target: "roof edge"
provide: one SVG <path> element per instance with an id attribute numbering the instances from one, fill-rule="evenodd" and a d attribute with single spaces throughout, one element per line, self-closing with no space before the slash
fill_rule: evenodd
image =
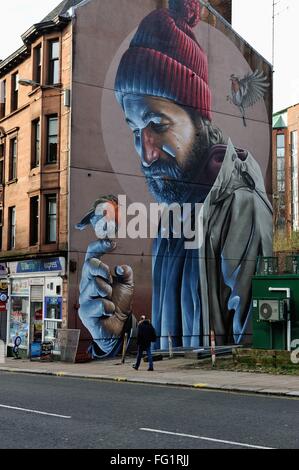
<path id="1" fill-rule="evenodd" d="M 29 47 L 34 40 L 41 35 L 47 33 L 53 29 L 62 27 L 71 21 L 72 17 L 61 15 L 57 15 L 53 20 L 45 22 L 37 23 L 33 25 L 26 31 L 20 36 L 24 44 L 18 49 L 11 54 L 6 58 L 0 62 L 0 76 L 5 71 L 12 68 L 18 63 L 22 62 L 22 57 L 25 53 L 29 54 L 30 52 Z"/>

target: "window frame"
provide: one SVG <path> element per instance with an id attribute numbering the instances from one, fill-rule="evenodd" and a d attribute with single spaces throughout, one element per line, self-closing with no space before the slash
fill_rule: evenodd
<path id="1" fill-rule="evenodd" d="M 42 74 L 42 44 L 40 43 L 34 47 L 33 50 L 33 80 L 39 84 L 41 84 Z M 34 85 L 34 89 L 35 88 L 40 85 Z"/>
<path id="2" fill-rule="evenodd" d="M 290 132 L 291 166 L 291 199 L 292 221 L 292 225 L 293 231 L 299 231 L 299 186 L 298 188 L 299 182 L 299 173 L 298 150 L 298 132 L 299 131 L 295 130 Z"/>
<path id="3" fill-rule="evenodd" d="M 38 119 L 33 120 L 31 125 L 32 137 L 31 162 L 31 169 L 39 167 L 41 159 L 41 122 L 40 118 L 36 118 Z M 37 136 L 37 125 L 38 127 L 38 131 L 39 131 Z"/>
<path id="4" fill-rule="evenodd" d="M 14 250 L 16 246 L 16 206 L 10 206 L 8 209 L 8 250 Z"/>
<path id="5" fill-rule="evenodd" d="M 60 83 L 60 42 L 59 38 L 54 38 L 48 41 L 48 84 L 51 85 L 56 85 Z M 54 43 L 58 45 L 58 55 L 56 56 L 53 55 L 53 47 Z M 55 76 L 57 73 L 57 82 Z M 57 71 L 56 67 L 58 67 Z"/>
<path id="6" fill-rule="evenodd" d="M 57 243 L 57 229 L 58 207 L 58 200 L 57 193 L 50 193 L 45 195 L 45 244 L 53 244 Z M 53 201 L 55 198 L 55 214 L 50 214 L 49 211 L 49 204 L 52 198 Z M 51 227 L 52 217 L 54 218 L 55 230 L 55 240 L 51 240 Z"/>
<path id="7" fill-rule="evenodd" d="M 16 135 L 9 140 L 9 181 L 13 181 L 17 180 L 17 165 L 18 147 L 18 143 Z M 14 150 L 15 148 L 15 152 L 14 154 Z"/>
<path id="8" fill-rule="evenodd" d="M 18 108 L 19 102 L 18 104 L 19 98 L 19 92 L 18 94 L 19 88 L 19 82 L 18 84 L 19 75 L 18 71 L 16 72 L 14 72 L 11 76 L 11 112 L 13 112 L 17 110 Z"/>
<path id="9" fill-rule="evenodd" d="M 7 89 L 6 84 L 6 79 L 2 80 L 1 79 L 0 88 L 1 86 L 0 93 L 0 119 L 4 118 L 6 114 L 6 106 L 7 100 L 6 93 Z"/>
<path id="10" fill-rule="evenodd" d="M 48 165 L 53 164 L 57 164 L 58 160 L 58 145 L 59 125 L 59 121 L 58 114 L 50 114 L 52 115 L 47 115 L 46 124 L 46 162 L 44 162 Z M 55 160 L 51 160 L 50 157 L 51 153 L 50 148 L 51 143 L 50 141 L 52 137 L 56 137 L 56 142 L 53 143 L 56 145 L 56 153 Z M 56 130 L 56 134 L 54 134 L 50 135 L 50 120 L 55 118 L 56 120 L 57 126 Z"/>
<path id="11" fill-rule="evenodd" d="M 34 246 L 38 245 L 39 239 L 39 205 L 40 199 L 38 195 L 35 195 L 30 197 L 30 206 L 29 210 L 30 210 L 29 218 L 30 222 L 29 233 L 29 246 Z M 35 208 L 35 212 L 33 214 L 33 207 L 34 209 L 33 203 L 37 203 Z"/>
<path id="12" fill-rule="evenodd" d="M 0 186 L 4 186 L 5 184 L 5 142 L 1 142 L 1 139 L 0 141 L 0 148 L 2 148 L 3 149 L 2 154 L 0 151 Z"/>

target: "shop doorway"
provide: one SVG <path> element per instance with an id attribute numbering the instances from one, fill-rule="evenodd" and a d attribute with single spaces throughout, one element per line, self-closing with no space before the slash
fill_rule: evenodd
<path id="1" fill-rule="evenodd" d="M 30 342 L 42 342 L 43 324 L 43 286 L 31 286 L 30 299 Z"/>

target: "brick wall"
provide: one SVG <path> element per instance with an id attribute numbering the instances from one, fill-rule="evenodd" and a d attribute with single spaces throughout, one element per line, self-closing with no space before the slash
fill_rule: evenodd
<path id="1" fill-rule="evenodd" d="M 69 131 L 69 120 L 70 108 L 64 106 L 62 89 L 70 88 L 71 78 L 71 25 L 67 25 L 62 32 L 57 32 L 38 38 L 31 46 L 31 50 L 40 43 L 42 47 L 42 54 L 43 70 L 41 82 L 46 83 L 48 44 L 49 39 L 59 38 L 61 46 L 61 88 L 43 90 L 39 87 L 34 89 L 30 86 L 19 86 L 19 102 L 17 111 L 11 112 L 10 106 L 11 84 L 11 75 L 17 71 L 20 78 L 32 79 L 33 73 L 33 53 L 5 75 L 0 77 L 0 80 L 6 79 L 7 87 L 7 98 L 6 115 L 0 121 L 0 125 L 6 136 L 2 140 L 5 145 L 5 177 L 4 196 L 3 239 L 1 256 L 19 257 L 23 254 L 49 253 L 67 249 L 68 231 L 67 205 L 68 201 L 68 189 Z M 45 242 L 45 205 L 44 196 L 48 193 L 57 193 L 58 207 L 58 215 L 57 242 L 48 246 Z M 58 140 L 58 164 L 45 165 L 47 118 L 49 114 L 58 114 L 59 121 Z M 30 200 L 31 196 L 39 196 L 40 202 L 40 210 L 39 217 L 40 225 L 38 245 L 29 247 L 30 213 Z M 31 169 L 32 137 L 32 121 L 38 118 L 40 119 L 41 129 L 41 161 L 38 167 Z M 11 206 L 16 206 L 16 249 L 7 252 L 8 244 L 8 213 Z M 15 181 L 9 181 L 9 160 L 10 142 L 13 137 L 17 137 L 17 177 Z"/>

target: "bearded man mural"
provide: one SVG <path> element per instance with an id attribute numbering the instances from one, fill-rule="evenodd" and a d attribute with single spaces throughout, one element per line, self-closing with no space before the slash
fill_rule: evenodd
<path id="1" fill-rule="evenodd" d="M 115 83 L 116 97 L 123 111 L 126 121 L 132 130 L 136 149 L 150 191 L 157 202 L 169 204 L 202 203 L 203 241 L 196 249 L 186 249 L 184 237 L 175 238 L 171 232 L 168 239 L 163 238 L 160 229 L 153 243 L 152 268 L 152 322 L 159 338 L 155 347 L 164 349 L 168 347 L 168 333 L 172 336 L 174 346 L 195 347 L 208 344 L 209 330 L 214 329 L 217 345 L 250 342 L 251 282 L 258 256 L 272 256 L 272 209 L 267 196 L 260 167 L 248 151 L 234 147 L 230 139 L 226 143 L 221 131 L 212 124 L 211 107 L 212 92 L 209 87 L 207 57 L 191 29 L 200 22 L 200 6 L 198 0 L 169 0 L 169 9 L 154 10 L 142 21 L 118 67 Z M 133 291 L 133 273 L 128 266 L 117 267 L 113 280 L 108 267 L 101 262 L 90 268 L 91 255 L 87 256 L 81 280 L 80 317 L 94 338 L 94 356 L 113 355 L 119 348 L 119 334 L 130 316 Z M 99 241 L 88 251 L 99 256 L 113 249 L 113 242 Z M 86 289 L 86 279 L 101 279 L 96 301 Z"/>

